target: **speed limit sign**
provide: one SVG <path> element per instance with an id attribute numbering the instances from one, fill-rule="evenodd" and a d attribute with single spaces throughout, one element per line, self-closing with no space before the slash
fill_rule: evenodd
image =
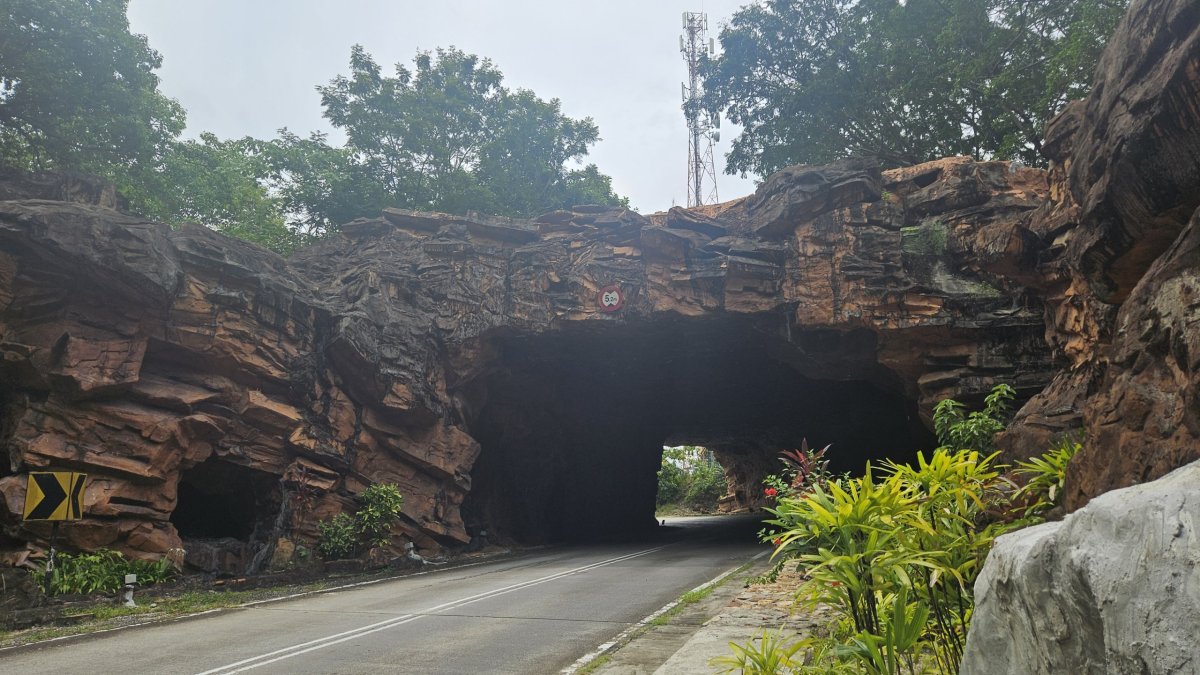
<path id="1" fill-rule="evenodd" d="M 597 297 L 597 305 L 600 311 L 610 313 L 618 311 L 623 305 L 625 298 L 623 293 L 618 285 L 609 285 L 600 290 Z"/>

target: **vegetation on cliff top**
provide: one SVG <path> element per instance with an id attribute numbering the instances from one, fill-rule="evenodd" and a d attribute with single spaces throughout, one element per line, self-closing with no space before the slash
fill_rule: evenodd
<path id="1" fill-rule="evenodd" d="M 875 155 L 888 166 L 901 166 L 953 155 L 1022 160 L 1029 164 L 1043 164 L 1039 152 L 1044 125 L 1067 102 L 1087 95 L 1098 58 L 1127 4 L 1126 0 L 833 0 L 820 1 L 768 0 L 750 4 L 735 14 L 719 35 L 723 53 L 706 65 L 706 105 L 744 127 L 727 158 L 727 172 L 765 176 L 791 164 L 820 164 L 851 155 Z"/>
<path id="2" fill-rule="evenodd" d="M 581 163 L 599 136 L 594 122 L 562 115 L 559 101 L 504 87 L 502 74 L 491 61 L 453 48 L 417 53 L 411 68 L 398 63 L 390 76 L 358 45 L 351 50 L 349 72 L 318 88 L 326 118 L 348 138 L 338 147 L 320 132 L 303 137 L 283 128 L 276 139 L 222 139 L 210 134 L 181 141 L 186 112 L 157 89 L 160 58 L 143 36 L 130 34 L 125 0 L 0 0 L 0 165 L 28 170 L 63 169 L 96 173 L 114 180 L 136 213 L 171 223 L 196 221 L 284 253 L 357 217 L 375 217 L 383 207 L 528 216 L 575 203 L 626 204 L 594 165 Z M 724 53 L 706 65 L 706 104 L 744 127 L 729 156 L 727 171 L 765 175 L 790 164 L 821 163 L 853 154 L 876 154 L 888 165 L 910 164 L 954 153 L 1038 163 L 1042 126 L 1066 101 L 1085 95 L 1099 54 L 1126 4 L 1125 0 L 833 0 L 818 2 L 770 0 L 741 8 L 720 33 Z"/>
<path id="3" fill-rule="evenodd" d="M 126 14 L 128 0 L 0 0 L 0 166 L 30 171 L 63 170 L 93 173 L 111 179 L 128 199 L 131 211 L 166 223 L 198 222 L 284 253 L 357 217 L 374 217 L 385 207 L 530 216 L 576 203 L 628 204 L 612 192 L 610 178 L 582 161 L 599 136 L 593 120 L 566 117 L 557 99 L 546 101 L 530 91 L 504 88 L 501 73 L 490 61 L 453 49 L 417 53 L 412 71 L 400 65 L 388 77 L 361 47 L 352 48 L 349 73 L 319 88 L 326 118 L 349 137 L 343 147 L 332 146 L 319 132 L 304 139 L 282 128 L 277 139 L 222 139 L 203 133 L 198 140 L 181 140 L 186 114 L 177 102 L 159 92 L 156 72 L 162 61 L 143 36 L 131 34 Z"/>

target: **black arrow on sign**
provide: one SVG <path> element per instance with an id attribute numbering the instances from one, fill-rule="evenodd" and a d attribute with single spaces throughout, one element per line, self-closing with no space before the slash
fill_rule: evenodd
<path id="1" fill-rule="evenodd" d="M 82 492 L 86 481 L 84 475 L 80 474 L 71 474 L 74 480 L 68 505 L 68 519 L 78 519 L 82 517 Z"/>
<path id="2" fill-rule="evenodd" d="M 43 498 L 30 512 L 27 519 L 34 520 L 47 519 L 54 513 L 68 496 L 53 473 L 32 473 L 32 477 L 43 494 Z"/>

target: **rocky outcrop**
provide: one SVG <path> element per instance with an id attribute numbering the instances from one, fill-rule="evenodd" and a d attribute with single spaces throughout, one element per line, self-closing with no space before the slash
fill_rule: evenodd
<path id="1" fill-rule="evenodd" d="M 1200 668 L 1195 629 L 1200 625 L 1200 515 L 1200 463 L 1194 463 L 1147 484 L 1108 492 L 1061 521 L 1032 527 L 999 537 L 975 584 L 976 603 L 961 672 L 966 675 L 1065 673 L 1191 673 Z"/>
<path id="2" fill-rule="evenodd" d="M 1050 172 L 957 157 L 887 172 L 864 158 L 779 172 L 748 197 L 725 204 L 644 216 L 622 209 L 585 205 L 524 220 L 386 210 L 379 218 L 362 220 L 287 260 L 195 225 L 174 230 L 122 214 L 111 186 L 81 177 L 0 177 L 0 424 L 3 560 L 43 543 L 48 527 L 19 521 L 26 472 L 57 467 L 89 472 L 86 519 L 66 529 L 72 547 L 112 546 L 150 557 L 183 545 L 196 567 L 234 570 L 288 562 L 286 553 L 313 539 L 316 521 L 353 506 L 355 495 L 373 481 L 396 482 L 406 496 L 402 536 L 426 548 L 462 545 L 483 528 L 494 538 L 554 539 L 649 522 L 662 443 L 698 443 L 715 449 L 733 481 L 729 509 L 760 506 L 759 479 L 777 468 L 777 449 L 833 443 L 833 470 L 857 469 L 869 457 L 897 458 L 931 443 L 927 414 L 946 395 L 976 404 L 996 382 L 1011 383 L 1029 401 L 1000 445 L 1015 459 L 1042 453 L 1056 433 L 1083 428 L 1086 443 L 1068 471 L 1067 504 L 1073 509 L 1106 490 L 1153 478 L 1200 456 L 1198 261 L 1200 10 L 1185 0 L 1137 0 L 1102 60 L 1092 96 L 1068 107 L 1047 131 Z"/>
<path id="3" fill-rule="evenodd" d="M 1001 380 L 1030 395 L 1044 387 L 1054 366 L 1042 338 L 1042 305 L 1027 289 L 1041 239 L 1020 222 L 1047 198 L 1043 171 L 953 158 L 887 173 L 865 160 L 790 169 L 770 179 L 754 196 L 715 207 L 644 216 L 625 210 L 583 205 L 528 221 L 387 210 L 379 218 L 349 223 L 337 234 L 287 260 L 195 225 L 173 230 L 112 211 L 108 202 L 66 203 L 14 189 L 0 206 L 0 428 L 4 545 L 13 548 L 44 537 L 47 527 L 19 522 L 25 472 L 49 467 L 88 471 L 87 518 L 65 529 L 72 547 L 112 546 L 149 557 L 183 545 L 196 567 L 237 570 L 266 564 L 314 537 L 316 521 L 346 508 L 371 481 L 397 482 L 406 498 L 402 534 L 424 548 L 462 545 L 478 530 L 530 540 L 567 537 L 650 522 L 659 454 L 664 441 L 705 443 L 738 467 L 737 506 L 757 505 L 756 475 L 781 448 L 835 442 L 835 468 L 856 469 L 867 457 L 903 454 L 930 442 L 920 418 L 942 396 L 975 401 Z"/>
<path id="4" fill-rule="evenodd" d="M 0 203 L 0 276 L 4 281 L 0 302 L 2 437 L 7 457 L 1 481 L 11 533 L 21 511 L 25 470 L 53 468 L 87 471 L 87 519 L 65 529 L 70 545 L 86 549 L 112 545 L 151 556 L 182 547 L 181 528 L 197 539 L 237 541 L 226 547 L 188 546 L 191 553 L 225 561 L 202 566 L 240 571 L 280 536 L 312 537 L 316 518 L 347 508 L 350 496 L 373 480 L 400 483 L 416 514 L 433 512 L 435 504 L 460 502 L 467 489 L 454 470 L 473 461 L 478 446 L 442 429 L 411 430 L 388 420 L 405 414 L 403 406 L 384 396 L 355 404 L 321 344 L 334 318 L 313 297 L 310 284 L 291 271 L 280 257 L 193 225 L 176 231 L 100 208 L 32 200 Z M 467 540 L 458 512 L 451 509 L 431 525 L 414 518 L 404 531 L 414 539 Z M 385 445 L 392 454 L 412 456 L 407 463 L 382 461 L 369 450 Z"/>
<path id="5" fill-rule="evenodd" d="M 1066 502 L 1072 510 L 1107 490 L 1151 480 L 1200 457 L 1200 289 L 1200 254 L 1197 250 L 1196 210 L 1200 205 L 1200 33 L 1200 8 L 1188 0 L 1138 0 L 1133 3 L 1100 61 L 1092 95 L 1069 106 L 1049 127 L 1045 149 L 1050 159 L 1051 200 L 1029 219 L 1028 228 L 1050 244 L 1041 259 L 1042 279 L 1034 283 L 1047 302 L 1047 340 L 1070 364 L 1017 415 L 1017 422 L 1001 443 L 1013 457 L 1026 457 L 1044 452 L 1053 434 L 1082 428 L 1085 443 L 1068 471 Z"/>

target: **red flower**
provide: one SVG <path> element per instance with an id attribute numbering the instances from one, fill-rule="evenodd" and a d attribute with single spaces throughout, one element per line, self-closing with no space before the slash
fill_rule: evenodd
<path id="1" fill-rule="evenodd" d="M 773 538 L 773 543 L 776 547 L 780 546 L 782 542 L 782 538 L 775 538 L 774 540 Z"/>
<path id="2" fill-rule="evenodd" d="M 764 490 L 764 494 L 768 497 L 775 497 L 778 493 L 777 488 L 769 487 Z"/>
<path id="3" fill-rule="evenodd" d="M 831 586 L 835 586 L 834 587 L 842 585 L 841 584 L 841 582 L 837 581 L 833 581 L 829 582 L 830 587 Z"/>

